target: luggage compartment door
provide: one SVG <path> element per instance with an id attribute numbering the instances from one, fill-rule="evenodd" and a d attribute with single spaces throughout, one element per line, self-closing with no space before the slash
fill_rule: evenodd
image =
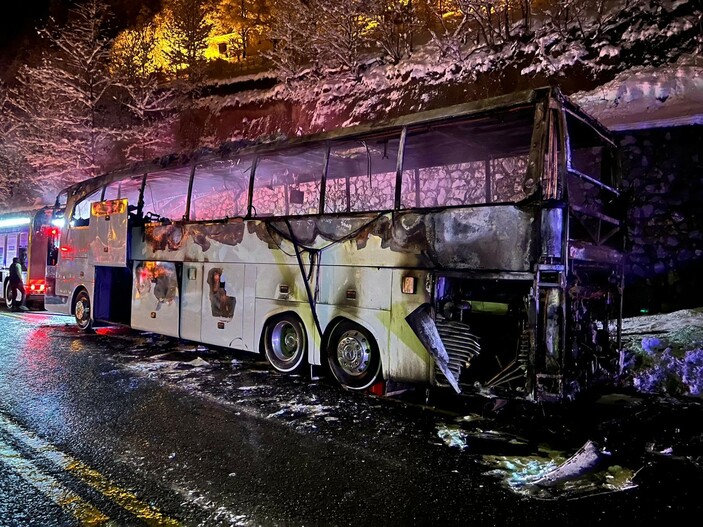
<path id="1" fill-rule="evenodd" d="M 244 295 L 245 265 L 228 263 L 217 264 L 207 263 L 203 267 L 202 300 L 202 315 L 201 340 L 205 343 L 237 349 L 247 349 L 243 333 L 244 310 L 246 306 Z"/>
<path id="2" fill-rule="evenodd" d="M 131 323 L 132 328 L 175 337 L 179 337 L 180 305 L 180 297 L 178 271 L 177 264 L 172 262 L 136 261 L 133 265 L 133 277 Z"/>

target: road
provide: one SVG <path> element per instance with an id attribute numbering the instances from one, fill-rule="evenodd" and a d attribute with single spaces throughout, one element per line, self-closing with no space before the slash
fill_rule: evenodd
<path id="1" fill-rule="evenodd" d="M 699 402 L 616 394 L 558 407 L 490 398 L 454 398 L 442 392 L 410 391 L 388 399 L 346 392 L 326 380 L 276 375 L 257 357 L 216 350 L 120 328 L 100 328 L 92 334 L 78 332 L 71 319 L 39 312 L 15 313 L 0 310 L 0 527 L 102 525 L 114 526 L 389 525 L 577 525 L 680 521 L 703 512 L 699 491 L 703 482 L 703 412 Z M 534 481 L 575 454 L 583 446 L 577 478 L 562 469 L 557 480 Z"/>

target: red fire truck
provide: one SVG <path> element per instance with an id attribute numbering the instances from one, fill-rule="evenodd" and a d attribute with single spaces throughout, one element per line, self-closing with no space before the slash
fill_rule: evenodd
<path id="1" fill-rule="evenodd" d="M 53 218 L 54 207 L 44 207 L 25 210 L 0 213 L 0 286 L 0 297 L 8 308 L 11 307 L 9 283 L 9 269 L 14 257 L 18 257 L 22 267 L 28 306 L 44 309 L 44 298 L 47 288 L 51 286 L 52 270 L 55 270 L 57 258 L 60 226 Z M 21 300 L 20 292 L 17 301 Z"/>

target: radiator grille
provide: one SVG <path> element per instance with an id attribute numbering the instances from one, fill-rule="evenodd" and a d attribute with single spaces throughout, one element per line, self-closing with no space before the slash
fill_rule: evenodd
<path id="1" fill-rule="evenodd" d="M 452 372 L 457 380 L 460 378 L 461 371 L 469 366 L 472 359 L 480 354 L 480 345 L 478 337 L 469 332 L 469 326 L 463 323 L 443 320 L 437 320 L 436 325 L 438 333 L 447 352 L 449 359 L 449 368 Z M 442 372 L 435 366 L 435 371 L 436 377 L 440 384 L 446 383 L 446 378 Z"/>

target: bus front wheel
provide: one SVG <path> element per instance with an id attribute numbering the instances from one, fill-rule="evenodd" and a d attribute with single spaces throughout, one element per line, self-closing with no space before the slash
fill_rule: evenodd
<path id="1" fill-rule="evenodd" d="M 74 304 L 74 314 L 76 322 L 79 328 L 86 331 L 92 328 L 90 297 L 86 291 L 81 291 L 76 297 Z"/>
<path id="2" fill-rule="evenodd" d="M 380 379 L 381 369 L 380 353 L 376 342 L 372 335 L 363 327 L 350 321 L 342 321 L 337 324 L 330 334 L 328 342 L 328 361 L 332 374 L 342 386 L 352 390 L 362 390 L 368 388 Z"/>
<path id="3" fill-rule="evenodd" d="M 299 318 L 289 314 L 284 314 L 268 320 L 264 329 L 263 342 L 264 351 L 268 361 L 274 369 L 282 373 L 293 373 L 299 371 L 305 362 L 307 351 L 307 341 L 305 328 Z"/>

